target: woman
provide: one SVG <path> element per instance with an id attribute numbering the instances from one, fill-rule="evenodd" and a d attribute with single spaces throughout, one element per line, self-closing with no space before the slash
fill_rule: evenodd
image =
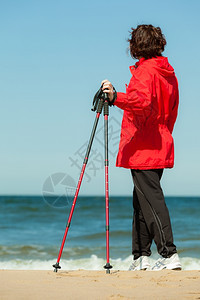
<path id="1" fill-rule="evenodd" d="M 173 239 L 170 218 L 160 183 L 164 168 L 172 168 L 174 164 L 174 147 L 172 133 L 177 116 L 179 98 L 178 87 L 178 83 L 174 71 L 167 58 L 162 56 L 166 42 L 165 38 L 159 27 L 155 27 L 151 25 L 140 25 L 135 29 L 132 28 L 131 37 L 129 40 L 130 48 L 130 53 L 133 58 L 139 60 L 135 65 L 130 67 L 132 77 L 125 93 L 116 92 L 111 83 L 107 80 L 102 80 L 102 89 L 109 94 L 109 99 L 110 103 L 124 110 L 119 148 L 116 165 L 120 167 L 131 169 L 134 186 L 133 197 L 133 205 L 134 209 L 132 237 L 132 245 L 133 263 L 129 270 L 143 270 L 150 269 L 148 258 L 151 254 L 151 244 L 154 239 L 158 252 L 162 256 L 151 269 L 153 270 L 170 269 L 181 269 L 181 265 Z"/>

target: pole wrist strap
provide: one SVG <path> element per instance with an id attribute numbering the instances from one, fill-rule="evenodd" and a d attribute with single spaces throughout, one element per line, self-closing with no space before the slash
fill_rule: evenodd
<path id="1" fill-rule="evenodd" d="M 115 88 L 113 86 L 114 95 L 113 96 L 113 100 L 108 102 L 109 106 L 113 106 L 115 101 L 117 97 L 117 92 Z"/>

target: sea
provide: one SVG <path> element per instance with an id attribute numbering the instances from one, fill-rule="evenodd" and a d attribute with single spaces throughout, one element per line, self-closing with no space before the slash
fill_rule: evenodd
<path id="1" fill-rule="evenodd" d="M 61 244 L 65 230 L 73 199 L 68 199 L 62 196 L 10 196 L 0 196 L 0 269 L 27 270 L 53 270 L 52 265 L 56 263 Z M 79 196 L 75 208 L 60 262 L 61 270 L 76 270 L 80 269 L 91 270 L 102 270 L 106 262 L 106 243 L 105 200 L 104 196 Z M 183 270 L 200 270 L 200 197 L 166 197 L 166 203 L 170 213 L 174 237 L 174 241 L 177 247 Z M 114 270 L 127 270 L 132 262 L 131 247 L 132 213 L 132 197 L 122 196 L 110 196 L 109 202 L 110 204 L 110 262 Z M 150 258 L 151 265 L 160 257 L 157 252 L 154 242 L 152 248 L 152 254 Z"/>

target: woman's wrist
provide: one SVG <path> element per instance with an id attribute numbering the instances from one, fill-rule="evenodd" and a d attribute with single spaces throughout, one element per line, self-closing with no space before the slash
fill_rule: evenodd
<path id="1" fill-rule="evenodd" d="M 109 105 L 111 106 L 115 104 L 114 103 L 117 97 L 117 92 L 115 88 L 114 87 L 113 85 L 113 96 L 112 100 L 109 101 Z"/>

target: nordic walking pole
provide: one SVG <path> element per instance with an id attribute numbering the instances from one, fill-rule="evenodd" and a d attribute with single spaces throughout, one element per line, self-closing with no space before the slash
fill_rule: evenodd
<path id="1" fill-rule="evenodd" d="M 104 103 L 104 101 L 105 93 L 102 93 L 101 88 L 96 94 L 93 101 L 93 105 L 94 105 L 92 110 L 95 111 L 97 107 L 97 111 L 96 116 L 94 123 L 92 131 L 88 145 L 83 163 L 82 169 L 80 175 L 75 194 L 71 209 L 68 220 L 63 238 L 58 256 L 56 264 L 53 265 L 54 269 L 54 272 L 57 272 L 57 269 L 60 269 L 61 267 L 59 264 L 62 254 L 65 242 L 70 225 L 74 210 L 76 202 L 79 192 L 83 177 L 88 160 L 91 148 L 95 134 L 100 115 L 101 114 Z M 102 96 L 100 99 L 100 94 L 102 94 Z"/>
<path id="2" fill-rule="evenodd" d="M 108 168 L 109 164 L 108 155 L 108 121 L 109 111 L 108 100 L 108 96 L 107 93 L 105 97 L 104 108 L 104 136 L 105 156 L 105 197 L 106 217 L 106 261 L 107 261 L 105 266 L 103 267 L 106 269 L 106 273 L 109 274 L 112 267 L 110 264 L 109 259 L 109 187 Z"/>

